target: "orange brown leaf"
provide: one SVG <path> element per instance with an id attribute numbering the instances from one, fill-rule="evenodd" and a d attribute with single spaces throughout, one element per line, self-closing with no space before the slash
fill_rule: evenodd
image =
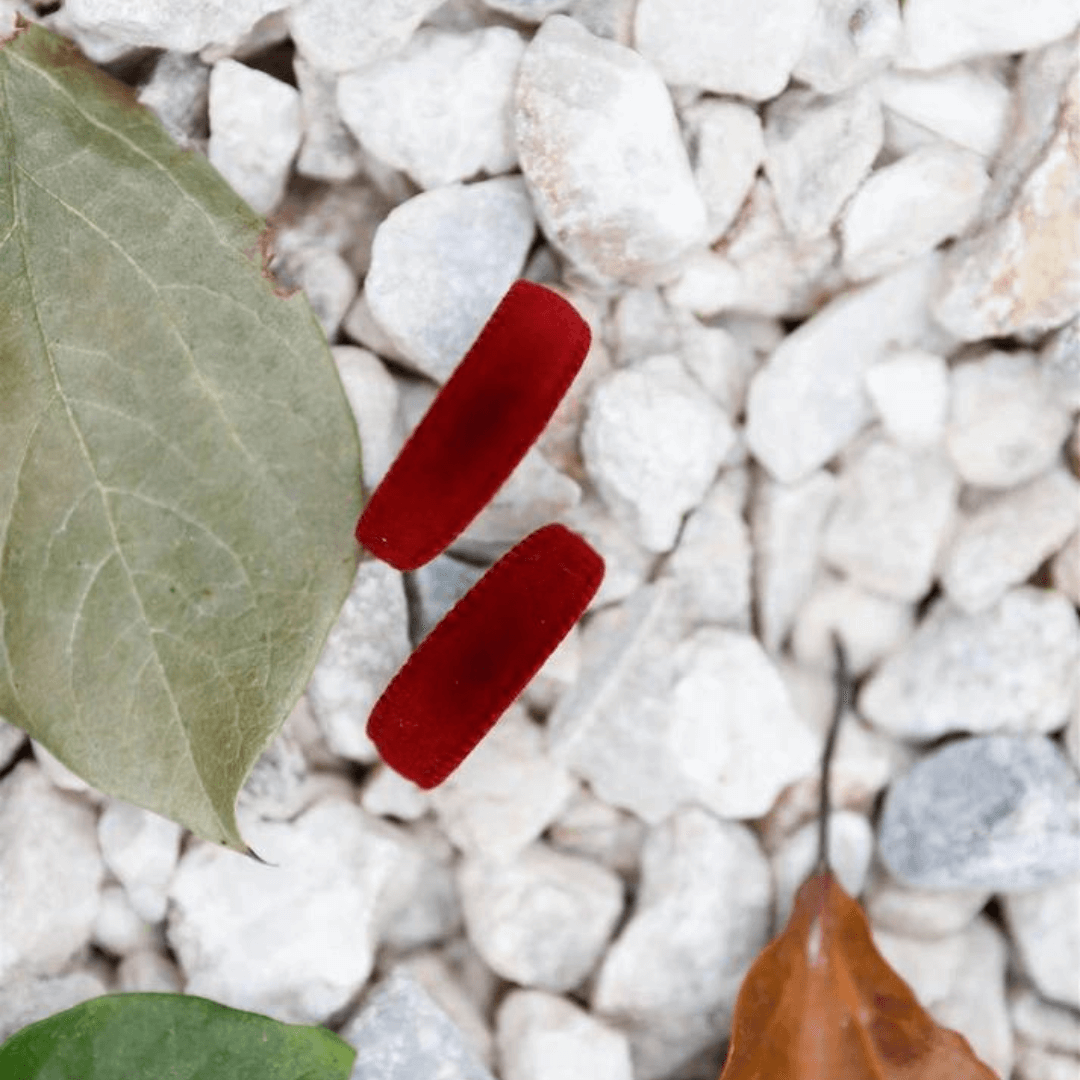
<path id="1" fill-rule="evenodd" d="M 868 920 L 860 907 L 827 871 L 813 875 L 800 887 L 787 928 L 762 951 L 748 973 L 737 998 L 729 1054 L 719 1080 L 997 1080 L 996 1074 L 976 1057 L 966 1040 L 956 1032 L 938 1026 L 919 1003 L 909 986 L 891 969 L 874 947 Z"/>

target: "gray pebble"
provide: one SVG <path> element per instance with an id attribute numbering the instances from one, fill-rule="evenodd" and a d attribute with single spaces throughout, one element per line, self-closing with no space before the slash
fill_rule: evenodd
<path id="1" fill-rule="evenodd" d="M 490 1073 L 475 1057 L 460 1030 L 410 975 L 398 969 L 376 989 L 362 1010 L 342 1032 L 342 1037 L 359 1049 L 350 1080 L 418 1080 L 429 1077 L 441 1080 L 491 1080 Z"/>
<path id="2" fill-rule="evenodd" d="M 966 739 L 933 752 L 892 785 L 886 798 L 879 833 L 880 855 L 891 872 L 905 884 L 927 888 L 956 889 L 983 888 L 1006 892 L 1046 886 L 1080 873 L 1080 778 L 1049 738 L 995 736 Z"/>

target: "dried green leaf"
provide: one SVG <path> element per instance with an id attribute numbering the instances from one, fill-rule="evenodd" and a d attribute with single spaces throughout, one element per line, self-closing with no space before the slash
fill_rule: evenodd
<path id="1" fill-rule="evenodd" d="M 262 270 L 261 222 L 200 155 L 180 150 L 126 89 L 91 66 L 65 41 L 37 27 L 25 27 L 0 48 L 0 711 L 96 787 L 174 819 L 203 837 L 244 850 L 233 812 L 239 787 L 301 692 L 352 580 L 358 555 L 352 532 L 360 506 L 357 432 L 324 339 L 303 297 L 280 298 Z"/>

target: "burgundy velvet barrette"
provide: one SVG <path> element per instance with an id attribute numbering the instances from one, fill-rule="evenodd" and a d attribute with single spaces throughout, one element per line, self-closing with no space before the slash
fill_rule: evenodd
<path id="1" fill-rule="evenodd" d="M 519 280 L 512 286 L 436 398 L 371 497 L 357 525 L 356 538 L 368 551 L 398 569 L 415 569 L 443 551 L 489 501 L 540 434 L 584 361 L 590 338 L 588 327 L 568 302 L 542 286 Z M 604 576 L 603 560 L 586 541 L 561 525 L 548 525 L 532 533 L 503 556 L 431 631 L 387 687 L 369 715 L 367 732 L 388 764 L 424 789 L 441 784 L 489 731 L 586 609 Z"/>
<path id="2" fill-rule="evenodd" d="M 370 714 L 367 731 L 387 763 L 425 789 L 443 782 L 498 720 L 580 616 L 600 584 L 604 571 L 602 558 L 582 539 L 558 523 L 534 531 L 502 557 L 430 632 L 387 687 Z"/>
<path id="3" fill-rule="evenodd" d="M 511 287 L 400 452 L 366 506 L 356 529 L 357 539 L 368 551 L 400 570 L 416 569 L 443 551 L 491 499 L 540 434 L 580 368 L 589 347 L 590 330 L 571 305 L 549 289 L 520 280 Z"/>

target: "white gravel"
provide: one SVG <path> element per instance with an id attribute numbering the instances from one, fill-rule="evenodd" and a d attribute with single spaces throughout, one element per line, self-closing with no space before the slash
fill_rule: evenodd
<path id="1" fill-rule="evenodd" d="M 812 863 L 820 749 L 831 704 L 829 633 L 840 633 L 863 684 L 834 767 L 834 856 L 840 876 L 864 901 L 881 948 L 941 1022 L 957 1027 L 1004 1080 L 1044 1080 L 1080 1069 L 1080 822 L 1075 815 L 1080 718 L 1080 168 L 1080 88 L 1076 0 L 758 0 L 243 0 L 68 0 L 41 20 L 70 35 L 100 64 L 137 59 L 145 46 L 166 52 L 141 66 L 140 98 L 276 226 L 281 278 L 306 290 L 332 345 L 365 445 L 365 483 L 374 484 L 513 279 L 523 276 L 554 286 L 591 322 L 595 340 L 585 369 L 549 431 L 489 509 L 444 558 L 412 576 L 365 562 L 307 691 L 241 797 L 243 828 L 274 868 L 211 848 L 144 812 L 101 798 L 0 723 L 0 1035 L 102 991 L 182 989 L 293 1021 L 337 1020 L 362 1049 L 353 1080 L 470 1080 L 716 1080 L 740 980 Z M 579 530 L 605 557 L 608 577 L 581 626 L 482 746 L 441 789 L 426 794 L 386 769 L 363 732 L 368 709 L 410 649 L 490 559 L 551 517 Z M 18 11 L 38 19 L 25 0 L 0 0 L 0 31 Z"/>

